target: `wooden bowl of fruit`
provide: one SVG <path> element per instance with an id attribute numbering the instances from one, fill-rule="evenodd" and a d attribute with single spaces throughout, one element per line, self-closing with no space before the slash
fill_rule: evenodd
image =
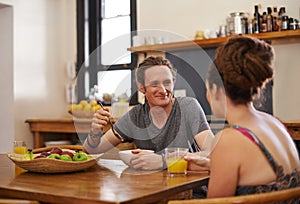
<path id="1" fill-rule="evenodd" d="M 93 115 L 97 110 L 101 109 L 101 107 L 97 102 L 96 100 L 90 100 L 89 102 L 85 100 L 81 100 L 78 104 L 70 104 L 68 112 L 76 118 L 89 118 L 89 119 L 93 117 Z"/>
<path id="2" fill-rule="evenodd" d="M 66 146 L 41 148 L 26 152 L 26 154 L 22 156 L 14 154 L 8 154 L 8 158 L 14 162 L 18 166 L 24 169 L 32 172 L 43 173 L 62 173 L 79 171 L 84 170 L 96 164 L 98 160 L 102 154 L 94 155 L 90 155 L 84 152 L 79 148 L 75 145 L 75 149 L 71 148 L 72 145 L 68 145 Z"/>

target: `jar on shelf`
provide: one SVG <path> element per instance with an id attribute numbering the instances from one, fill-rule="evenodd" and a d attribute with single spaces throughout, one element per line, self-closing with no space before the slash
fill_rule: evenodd
<path id="1" fill-rule="evenodd" d="M 248 14 L 243 12 L 232 12 L 234 13 L 230 13 L 230 17 L 227 18 L 226 23 L 227 21 L 227 26 L 231 35 L 238 34 L 243 34 L 247 33 L 247 24 Z"/>
<path id="2" fill-rule="evenodd" d="M 290 18 L 289 21 L 289 30 L 295 30 L 299 29 L 299 21 L 296 19 Z"/>
<path id="3" fill-rule="evenodd" d="M 289 24 L 289 20 L 288 16 L 282 16 L 281 29 L 282 30 L 288 30 Z"/>

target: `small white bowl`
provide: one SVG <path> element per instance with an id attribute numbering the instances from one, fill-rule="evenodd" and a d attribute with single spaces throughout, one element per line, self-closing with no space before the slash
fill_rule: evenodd
<path id="1" fill-rule="evenodd" d="M 124 151 L 119 151 L 119 156 L 120 158 L 126 165 L 131 166 L 131 162 L 130 164 L 131 159 L 134 154 L 133 155 L 132 150 L 122 150 Z M 152 150 L 143 150 L 141 151 L 154 152 L 153 150 Z"/>

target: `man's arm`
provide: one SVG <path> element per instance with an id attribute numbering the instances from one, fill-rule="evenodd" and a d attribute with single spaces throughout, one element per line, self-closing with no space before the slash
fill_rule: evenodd
<path id="1" fill-rule="evenodd" d="M 215 145 L 215 139 L 214 135 L 211 130 L 205 130 L 203 131 L 198 133 L 195 137 L 195 139 L 198 145 L 201 149 L 201 152 L 203 152 L 203 156 L 209 156 L 209 155 L 214 147 Z"/>
<path id="2" fill-rule="evenodd" d="M 111 129 L 109 129 L 104 135 L 100 136 L 94 136 L 90 134 L 87 137 L 83 145 L 83 147 L 84 151 L 90 153 L 90 154 L 94 154 L 103 153 L 107 151 L 121 143 L 121 142 L 113 133 Z"/>
<path id="3" fill-rule="evenodd" d="M 209 157 L 215 145 L 215 138 L 211 130 L 206 130 L 199 133 L 195 136 L 195 139 L 198 145 L 201 149 L 201 151 L 200 152 L 190 153 L 189 152 L 187 156 L 185 156 L 185 160 L 189 161 L 189 164 L 188 169 L 191 170 L 201 171 L 202 170 L 209 170 L 210 168 L 210 159 Z"/>

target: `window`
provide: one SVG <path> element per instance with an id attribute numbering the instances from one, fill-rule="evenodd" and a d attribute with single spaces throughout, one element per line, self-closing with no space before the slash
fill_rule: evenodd
<path id="1" fill-rule="evenodd" d="M 98 87 L 100 87 L 98 93 L 101 97 L 104 93 L 108 93 L 110 94 L 114 93 L 117 96 L 121 96 L 119 95 L 125 94 L 129 97 L 131 94 L 131 86 L 130 88 L 131 80 L 131 70 L 113 70 L 111 71 L 99 71 L 98 74 Z M 113 78 L 114 83 L 111 83 Z"/>
<path id="2" fill-rule="evenodd" d="M 126 75 L 133 74 L 131 71 L 136 65 L 136 56 L 127 51 L 127 48 L 132 46 L 132 38 L 133 34 L 136 30 L 136 0 L 77 0 L 77 76 L 78 98 L 79 100 L 87 98 L 90 90 L 94 85 L 98 85 L 100 90 L 98 91 L 103 93 L 112 87 L 112 82 L 117 85 L 121 82 L 123 87 L 126 87 L 126 90 L 130 90 L 134 83 L 131 76 L 126 80 L 120 79 L 117 76 L 124 76 L 124 70 L 126 70 Z M 100 81 L 109 78 L 111 78 L 110 83 L 105 83 Z M 98 76 L 105 76 L 104 78 Z"/>
<path id="3" fill-rule="evenodd" d="M 102 0 L 102 11 L 103 9 L 102 16 L 102 42 L 101 53 L 102 64 L 107 65 L 111 65 L 112 63 L 110 60 L 111 57 L 110 46 L 117 46 L 121 53 L 120 60 L 116 61 L 115 64 L 127 64 L 131 63 L 131 58 L 127 48 L 131 46 L 131 38 L 127 36 L 131 33 L 130 26 L 130 0 Z M 123 35 L 125 35 L 125 39 L 121 41 L 122 40 L 116 40 Z M 108 42 L 109 46 L 105 46 Z M 115 57 L 118 58 L 119 56 Z M 110 43 L 115 42 L 116 43 Z"/>

